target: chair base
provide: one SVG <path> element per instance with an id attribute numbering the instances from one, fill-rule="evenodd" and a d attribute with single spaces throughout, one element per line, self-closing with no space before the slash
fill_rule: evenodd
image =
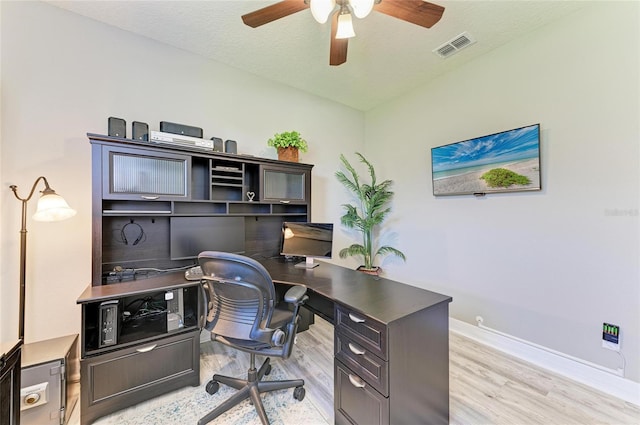
<path id="1" fill-rule="evenodd" d="M 212 411 L 198 421 L 198 425 L 205 425 L 248 398 L 252 402 L 263 425 L 268 425 L 269 423 L 260 395 L 261 393 L 290 388 L 295 388 L 294 394 L 294 398 L 300 401 L 304 398 L 304 380 L 262 381 L 262 378 L 271 372 L 270 358 L 266 358 L 259 370 L 255 370 L 255 354 L 251 353 L 251 367 L 248 372 L 248 376 L 246 380 L 237 378 L 214 374 L 212 380 L 207 386 L 207 392 L 214 394 L 218 388 L 214 386 L 213 391 L 209 392 L 209 385 L 219 383 L 227 385 L 239 391 L 225 401 Z"/>

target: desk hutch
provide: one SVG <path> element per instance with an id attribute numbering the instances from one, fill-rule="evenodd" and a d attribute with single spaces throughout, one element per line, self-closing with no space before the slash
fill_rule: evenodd
<path id="1" fill-rule="evenodd" d="M 171 270 L 195 264 L 197 254 L 206 249 L 272 256 L 279 254 L 280 236 L 283 221 L 310 221 L 311 165 L 165 145 L 88 133 L 92 151 L 92 283 L 77 300 L 82 307 L 81 382 L 81 423 L 89 423 L 101 416 L 183 386 L 199 384 L 199 336 L 203 309 L 199 283 L 184 281 L 183 272 L 160 274 L 158 270 Z M 168 314 L 179 318 L 174 327 Z"/>
<path id="2" fill-rule="evenodd" d="M 335 421 L 339 424 L 448 424 L 449 409 L 448 374 L 448 307 L 451 297 L 325 263 L 313 269 L 298 269 L 278 258 L 283 221 L 311 221 L 311 165 L 169 146 L 92 134 L 88 134 L 92 148 L 93 255 L 92 283 L 76 301 L 82 306 L 81 384 L 81 423 L 87 424 L 104 415 L 186 385 L 199 385 L 199 335 L 206 307 L 199 283 L 185 280 L 181 268 L 195 263 L 198 252 L 208 250 L 240 252 L 260 260 L 278 285 L 306 284 L 310 298 L 305 310 L 309 316 L 317 314 L 334 324 Z"/>

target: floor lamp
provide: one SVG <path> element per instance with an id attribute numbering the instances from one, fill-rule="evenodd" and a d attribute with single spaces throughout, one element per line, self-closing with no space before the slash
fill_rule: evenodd
<path id="1" fill-rule="evenodd" d="M 25 299 L 26 251 L 26 237 L 27 233 L 26 224 L 26 217 L 27 203 L 32 197 L 39 182 L 43 180 L 45 187 L 38 201 L 37 210 L 33 216 L 33 220 L 51 222 L 64 220 L 75 215 L 76 211 L 69 207 L 66 201 L 51 188 L 46 178 L 41 176 L 36 179 L 27 198 L 22 198 L 17 194 L 17 185 L 11 185 L 10 188 L 13 192 L 16 198 L 22 202 L 22 221 L 20 233 L 20 293 L 19 339 L 24 340 Z"/>

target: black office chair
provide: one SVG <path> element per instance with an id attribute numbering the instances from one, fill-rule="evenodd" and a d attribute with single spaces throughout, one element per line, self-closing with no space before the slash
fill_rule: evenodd
<path id="1" fill-rule="evenodd" d="M 286 292 L 283 303 L 278 303 L 273 282 L 267 270 L 255 260 L 244 256 L 224 252 L 206 251 L 200 253 L 198 258 L 203 274 L 203 282 L 208 298 L 208 311 L 206 328 L 211 331 L 211 338 L 231 347 L 250 353 L 250 365 L 247 380 L 214 374 L 212 380 L 206 384 L 206 391 L 210 394 L 214 394 L 219 390 L 219 382 L 240 390 L 197 422 L 201 425 L 206 424 L 249 397 L 264 425 L 269 424 L 259 393 L 295 387 L 293 397 L 301 402 L 305 395 L 304 380 L 270 381 L 262 381 L 263 377 L 271 372 L 270 358 L 266 358 L 259 370 L 255 370 L 255 354 L 288 358 L 291 354 L 297 329 L 299 307 L 308 299 L 305 286 L 293 286 Z"/>

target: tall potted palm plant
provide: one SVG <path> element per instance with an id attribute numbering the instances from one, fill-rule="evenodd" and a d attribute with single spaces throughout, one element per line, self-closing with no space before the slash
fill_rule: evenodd
<path id="1" fill-rule="evenodd" d="M 406 261 L 405 255 L 397 249 L 390 246 L 377 246 L 375 239 L 375 229 L 382 224 L 391 210 L 388 205 L 394 193 L 389 189 L 393 181 L 387 180 L 378 183 L 373 165 L 361 154 L 356 152 L 361 162 L 367 166 L 370 178 L 370 183 L 362 182 L 359 174 L 341 153 L 340 159 L 347 173 L 338 170 L 335 174 L 339 182 L 351 192 L 358 201 L 357 205 L 343 204 L 345 212 L 340 221 L 345 227 L 359 231 L 362 235 L 362 244 L 354 244 L 342 249 L 339 253 L 340 258 L 345 258 L 349 256 L 362 256 L 364 263 L 358 269 L 369 273 L 378 274 L 381 269 L 374 264 L 377 257 L 392 254 Z"/>

